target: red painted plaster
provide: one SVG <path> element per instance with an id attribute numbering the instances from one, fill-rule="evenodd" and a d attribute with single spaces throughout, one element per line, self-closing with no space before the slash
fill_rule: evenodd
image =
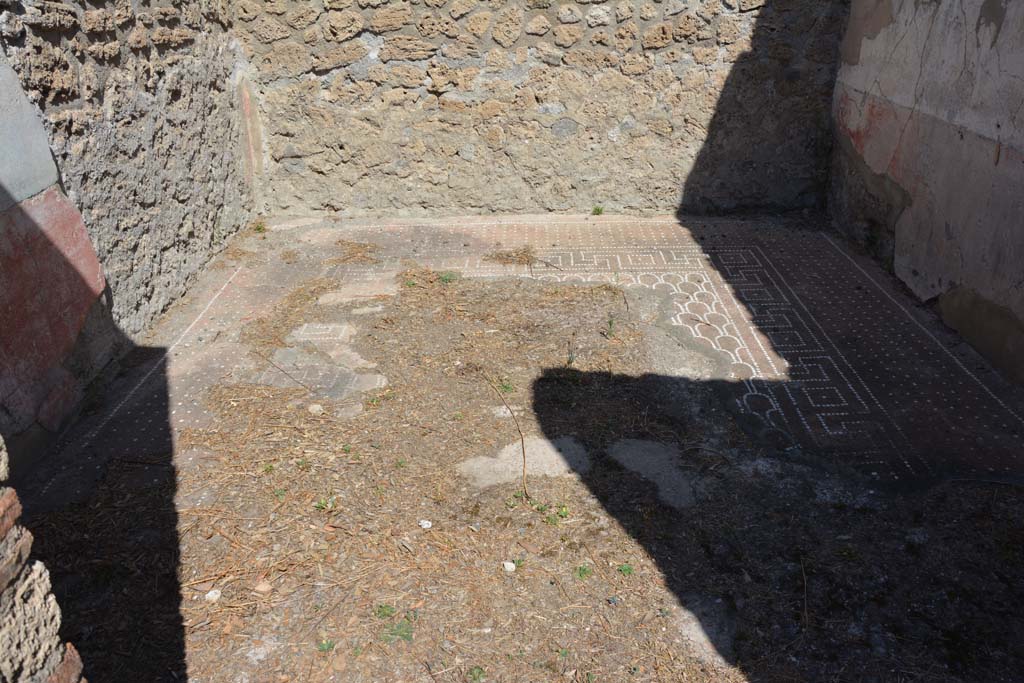
<path id="1" fill-rule="evenodd" d="M 69 387 L 67 373 L 60 367 L 72 350 L 90 309 L 106 286 L 102 270 L 78 211 L 55 185 L 40 194 L 0 213 L 0 400 L 17 423 L 32 422 L 43 407 L 50 425 L 60 420 L 58 414 L 77 390 Z"/>

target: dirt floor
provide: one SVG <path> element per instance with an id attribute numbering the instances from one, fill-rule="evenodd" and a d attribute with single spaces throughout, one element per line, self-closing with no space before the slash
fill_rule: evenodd
<path id="1" fill-rule="evenodd" d="M 139 390 L 151 409 L 171 416 L 171 434 L 132 448 L 147 428 L 134 425 L 124 448 L 113 437 L 89 448 L 109 451 L 89 493 L 37 508 L 30 518 L 39 554 L 50 566 L 65 616 L 66 637 L 81 649 L 90 680 L 293 681 L 1024 681 L 1024 495 L 1013 482 L 951 477 L 912 487 L 880 484 L 862 470 L 837 466 L 812 448 L 782 447 L 733 408 L 733 383 L 716 371 L 730 360 L 689 344 L 668 321 L 672 304 L 665 291 L 600 282 L 565 283 L 526 276 L 545 266 L 543 250 L 490 243 L 481 253 L 485 262 L 518 269 L 508 277 L 471 277 L 460 271 L 424 267 L 408 249 L 399 271 L 359 281 L 331 268 L 372 267 L 387 259 L 387 246 L 346 237 L 292 249 L 251 234 L 222 259 L 221 273 L 290 268 L 270 297 L 242 298 L 236 307 L 249 312 L 206 340 L 230 345 L 234 363 L 196 363 L 186 395 L 203 409 L 180 423 L 185 404 L 165 388 Z M 140 350 L 114 387 L 141 373 L 154 353 Z"/>

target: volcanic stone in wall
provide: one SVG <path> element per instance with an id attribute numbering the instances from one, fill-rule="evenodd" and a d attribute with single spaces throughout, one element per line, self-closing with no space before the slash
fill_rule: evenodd
<path id="1" fill-rule="evenodd" d="M 275 10 L 258 16 L 240 4 L 235 30 L 260 71 L 259 95 L 263 120 L 267 123 L 267 202 L 280 212 L 339 211 L 351 214 L 510 211 L 589 211 L 594 204 L 621 211 L 719 210 L 815 207 L 823 197 L 828 165 L 828 121 L 839 34 L 845 15 L 845 1 L 786 0 L 766 5 L 755 0 L 694 0 L 591 2 L 532 0 L 504 3 L 475 0 L 330 0 L 302 3 L 279 0 Z M 290 37 L 268 36 L 260 16 L 289 16 L 301 9 L 302 21 L 290 26 Z M 308 21 L 319 33 L 300 27 Z"/>

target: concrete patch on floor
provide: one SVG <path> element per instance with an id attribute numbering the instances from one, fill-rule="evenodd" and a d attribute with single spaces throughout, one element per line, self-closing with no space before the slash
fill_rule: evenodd
<path id="1" fill-rule="evenodd" d="M 354 328 L 346 323 L 325 323 L 311 322 L 303 324 L 292 332 L 285 341 L 292 342 L 310 341 L 315 343 L 330 342 L 348 342 L 354 333 Z"/>
<path id="2" fill-rule="evenodd" d="M 554 477 L 567 476 L 575 473 L 584 474 L 590 471 L 592 465 L 590 455 L 574 437 L 561 437 L 550 441 L 546 438 L 532 437 L 525 440 L 525 444 L 528 476 L 545 476 Z M 518 482 L 522 475 L 522 443 L 517 440 L 502 449 L 497 456 L 482 456 L 469 459 L 457 466 L 460 473 L 471 480 L 474 487 L 481 489 L 498 484 Z"/>
<path id="3" fill-rule="evenodd" d="M 691 654 L 705 665 L 722 668 L 730 667 L 734 656 L 734 645 L 736 622 L 735 611 L 724 599 L 696 594 L 686 594 L 680 597 L 677 613 L 674 617 L 675 623 Z"/>
<path id="4" fill-rule="evenodd" d="M 367 315 L 380 312 L 383 310 L 383 306 L 379 305 L 371 306 L 357 308 L 352 310 L 351 313 L 353 315 Z"/>
<path id="5" fill-rule="evenodd" d="M 674 508 L 681 509 L 692 506 L 695 501 L 692 480 L 679 469 L 680 452 L 676 448 L 652 441 L 633 439 L 624 439 L 615 443 L 608 449 L 608 453 L 614 460 L 627 469 L 656 484 L 658 489 L 658 496 L 661 501 Z"/>
<path id="6" fill-rule="evenodd" d="M 521 414 L 523 410 L 522 406 L 514 405 L 510 406 L 502 405 L 500 406 L 496 406 L 491 409 L 492 414 L 496 417 L 503 418 L 510 418 L 513 414 Z"/>
<path id="7" fill-rule="evenodd" d="M 353 417 L 362 411 L 361 394 L 387 387 L 387 378 L 382 374 L 369 372 L 375 365 L 367 361 L 348 344 L 357 329 L 347 323 L 336 323 L 305 323 L 294 330 L 287 338 L 288 342 L 295 345 L 276 349 L 266 366 L 252 369 L 239 375 L 241 381 L 283 388 L 301 387 L 309 390 L 311 399 L 326 399 L 335 402 L 333 413 L 338 418 Z"/>
<path id="8" fill-rule="evenodd" d="M 332 347 L 324 348 L 319 349 L 324 352 L 336 363 L 340 365 L 354 370 L 371 369 L 376 367 L 376 363 L 367 360 L 347 345 L 339 345 Z"/>

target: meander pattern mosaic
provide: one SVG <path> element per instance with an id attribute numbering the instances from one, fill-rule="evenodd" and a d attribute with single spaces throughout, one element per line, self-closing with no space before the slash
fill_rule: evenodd
<path id="1" fill-rule="evenodd" d="M 360 393 L 386 385 L 386 379 L 348 351 L 352 325 L 305 322 L 291 336 L 315 344 L 317 355 L 282 349 L 266 365 L 253 360 L 239 339 L 243 324 L 269 311 L 278 300 L 305 280 L 326 276 L 350 284 L 391 279 L 413 264 L 474 277 L 520 277 L 562 282 L 600 282 L 663 290 L 672 302 L 671 322 L 693 346 L 724 358 L 725 376 L 702 380 L 721 384 L 736 410 L 763 426 L 764 444 L 785 455 L 796 450 L 857 471 L 880 482 L 903 483 L 950 477 L 1019 478 L 1024 454 L 1024 423 L 1020 391 L 1006 384 L 960 340 L 942 329 L 933 316 L 893 289 L 885 274 L 825 235 L 779 227 L 713 221 L 685 228 L 670 219 L 574 219 L 558 217 L 509 221 L 474 219 L 379 224 L 302 220 L 275 224 L 274 229 L 288 231 L 297 247 L 316 255 L 339 239 L 377 243 L 379 262 L 372 265 L 324 265 L 321 257 L 307 261 L 311 268 L 281 267 L 272 254 L 259 254 L 238 267 L 208 269 L 187 305 L 158 330 L 165 342 L 152 348 L 155 359 L 141 365 L 122 382 L 123 399 L 103 418 L 83 427 L 86 437 L 73 447 L 81 455 L 59 459 L 61 469 L 48 471 L 46 490 L 87 490 L 90 475 L 99 477 L 104 460 L 132 453 L 172 449 L 182 428 L 208 426 L 213 419 L 200 402 L 204 391 L 220 380 L 293 386 L 296 380 L 358 411 Z M 490 251 L 533 245 L 540 261 L 532 267 L 499 265 L 485 259 Z M 162 414 L 170 416 L 170 435 L 151 428 Z M 181 466 L 202 454 L 175 453 Z"/>

